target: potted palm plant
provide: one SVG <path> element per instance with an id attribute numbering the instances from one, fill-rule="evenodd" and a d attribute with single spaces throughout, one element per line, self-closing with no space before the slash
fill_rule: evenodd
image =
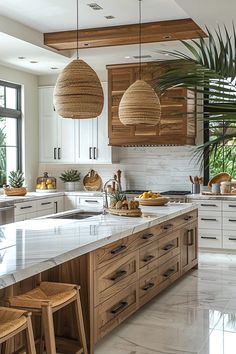
<path id="1" fill-rule="evenodd" d="M 8 178 L 9 186 L 4 186 L 4 193 L 8 196 L 24 196 L 27 192 L 27 191 L 26 187 L 23 187 L 24 181 L 24 173 L 19 170 L 15 170 L 17 171 L 10 171 Z"/>
<path id="2" fill-rule="evenodd" d="M 210 162 L 212 166 L 217 166 L 220 156 L 222 160 L 220 168 L 221 172 L 225 170 L 230 173 L 234 171 L 236 163 L 236 154 L 235 150 L 236 142 L 236 33 L 234 25 L 231 32 L 225 27 L 223 30 L 218 27 L 213 33 L 206 28 L 207 38 L 200 38 L 200 40 L 182 41 L 184 48 L 183 52 L 177 51 L 162 51 L 176 60 L 174 65 L 171 69 L 168 60 L 165 65 L 166 67 L 164 74 L 153 82 L 154 89 L 160 94 L 164 93 L 167 89 L 179 86 L 194 90 L 197 94 L 197 104 L 198 112 L 203 112 L 198 118 L 203 119 L 203 127 L 205 134 L 205 142 L 195 150 L 195 157 L 197 157 L 197 162 L 205 162 L 205 166 Z M 210 132 L 209 136 L 206 135 Z"/>
<path id="3" fill-rule="evenodd" d="M 79 186 L 80 186 L 79 182 L 81 178 L 80 176 L 80 172 L 77 171 L 79 170 L 74 169 L 70 169 L 65 171 L 59 176 L 60 180 L 64 182 L 66 192 L 67 191 L 74 191 L 79 190 Z"/>

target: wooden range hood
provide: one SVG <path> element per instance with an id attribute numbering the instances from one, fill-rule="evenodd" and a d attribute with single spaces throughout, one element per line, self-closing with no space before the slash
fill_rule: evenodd
<path id="1" fill-rule="evenodd" d="M 194 39 L 207 36 L 205 32 L 190 18 L 185 19 L 173 20 L 145 23 L 142 24 L 142 43 L 164 42 L 168 41 Z M 139 24 L 132 24 L 130 25 L 126 25 L 87 29 L 79 30 L 79 49 L 115 46 L 136 44 L 139 43 Z M 56 32 L 44 34 L 44 44 L 58 50 L 72 50 L 77 48 L 77 30 L 72 30 L 70 31 Z"/>

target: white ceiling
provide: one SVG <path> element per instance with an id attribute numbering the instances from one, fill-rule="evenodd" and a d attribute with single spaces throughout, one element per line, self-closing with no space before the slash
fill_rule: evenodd
<path id="1" fill-rule="evenodd" d="M 56 74 L 69 62 L 68 53 L 56 53 L 43 45 L 43 32 L 62 31 L 76 28 L 76 0 L 0 0 L 0 45 L 1 51 L 0 64 L 14 67 L 37 74 Z M 231 26 L 232 18 L 236 12 L 236 0 L 142 0 L 142 22 L 156 21 L 192 17 L 203 29 L 205 24 L 214 28 L 218 22 Z M 134 23 L 138 23 L 138 0 L 79 0 L 79 28 L 109 26 Z M 80 50 L 80 56 L 85 60 L 99 73 L 104 73 L 106 64 L 130 62 L 135 62 L 132 56 L 137 54 L 137 44 L 128 46 L 88 49 Z M 181 48 L 180 42 L 167 42 L 165 43 L 155 43 L 142 45 L 142 53 L 152 55 L 151 60 L 169 58 L 160 54 L 157 50 L 168 49 L 172 50 Z M 100 11 L 95 11 L 89 8 L 86 4 L 95 2 L 104 8 Z M 112 20 L 104 19 L 104 15 L 112 15 L 116 18 Z M 26 56 L 25 60 L 19 60 L 17 56 Z M 53 71 L 50 67 L 58 67 L 59 69 Z M 39 61 L 33 65 L 30 60 Z M 127 60 L 126 56 L 132 57 Z"/>

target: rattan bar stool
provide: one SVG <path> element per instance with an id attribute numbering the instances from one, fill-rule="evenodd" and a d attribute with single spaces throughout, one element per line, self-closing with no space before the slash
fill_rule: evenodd
<path id="1" fill-rule="evenodd" d="M 36 354 L 36 352 L 33 333 L 31 319 L 31 313 L 24 311 L 22 311 L 5 307 L 0 307 L 0 342 L 1 348 L 0 353 L 5 354 L 9 354 L 10 352 L 9 344 L 9 340 L 19 333 L 25 332 L 25 347 L 28 354 Z"/>
<path id="2" fill-rule="evenodd" d="M 45 343 L 46 351 L 47 354 L 56 354 L 56 342 L 53 319 L 53 314 L 66 306 L 70 304 L 74 304 L 75 321 L 76 333 L 77 331 L 79 341 L 68 341 L 68 348 L 64 344 L 58 350 L 67 354 L 73 350 L 76 354 L 87 354 L 87 347 L 82 310 L 79 290 L 81 290 L 79 286 L 72 284 L 49 282 L 41 282 L 39 286 L 21 295 L 10 297 L 9 300 L 10 305 L 18 308 L 30 310 L 35 315 L 41 316 L 41 320 Z M 59 344 L 65 343 L 64 339 L 60 338 L 58 341 Z M 68 349 L 70 345 L 70 350 Z"/>

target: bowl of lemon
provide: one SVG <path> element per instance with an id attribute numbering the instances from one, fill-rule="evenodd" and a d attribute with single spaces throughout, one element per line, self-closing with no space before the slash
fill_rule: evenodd
<path id="1" fill-rule="evenodd" d="M 134 199 L 138 200 L 140 205 L 147 206 L 161 206 L 166 204 L 169 202 L 169 198 L 163 196 L 159 193 L 157 192 L 147 191 L 143 193 L 136 198 Z"/>

